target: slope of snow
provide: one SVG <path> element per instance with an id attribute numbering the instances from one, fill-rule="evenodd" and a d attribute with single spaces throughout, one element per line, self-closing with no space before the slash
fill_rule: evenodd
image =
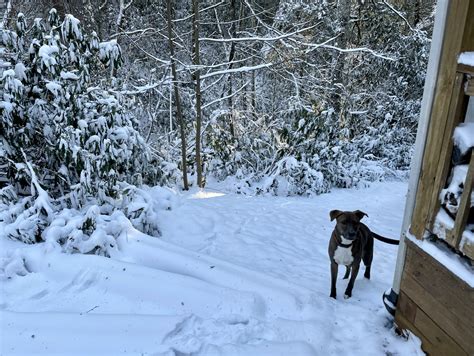
<path id="1" fill-rule="evenodd" d="M 361 271 L 350 300 L 342 297 L 347 281 L 342 281 L 343 269 L 339 271 L 338 300 L 329 299 L 329 267 L 327 245 L 333 225 L 329 220 L 329 211 L 333 209 L 360 209 L 370 214 L 365 222 L 376 232 L 396 239 L 399 235 L 406 190 L 406 183 L 378 183 L 367 189 L 343 190 L 311 198 L 253 197 L 223 194 L 215 191 L 193 192 L 175 197 L 171 210 L 162 212 L 158 221 L 164 235 L 158 239 L 140 233 L 132 228 L 118 242 L 119 248 L 109 259 L 95 255 L 63 254 L 44 244 L 26 246 L 9 240 L 1 240 L 0 265 L 1 296 L 0 302 L 1 354 L 75 354 L 232 355 L 421 355 L 419 340 L 412 336 L 406 340 L 394 335 L 391 318 L 382 305 L 382 293 L 391 286 L 396 257 L 396 247 L 375 242 L 375 254 L 371 281 L 365 280 Z"/>

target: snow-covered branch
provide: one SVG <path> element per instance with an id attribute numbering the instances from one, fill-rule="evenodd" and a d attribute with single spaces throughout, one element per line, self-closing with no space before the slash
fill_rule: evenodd
<path id="1" fill-rule="evenodd" d="M 398 11 L 390 4 L 385 0 L 382 0 L 383 3 L 393 12 L 405 22 L 410 29 L 410 30 L 414 31 L 413 27 L 412 27 L 407 19 Z"/>
<path id="2" fill-rule="evenodd" d="M 212 105 L 222 101 L 233 97 L 244 89 L 249 83 L 250 82 L 246 82 L 246 83 L 232 94 L 227 96 L 222 97 L 212 101 L 212 102 L 203 105 L 202 109 L 204 109 Z"/>
<path id="3" fill-rule="evenodd" d="M 363 47 L 355 48 L 347 48 L 345 49 L 330 45 L 321 45 L 320 48 L 325 48 L 334 50 L 340 52 L 344 53 L 363 52 L 368 53 L 375 57 L 386 60 L 393 61 L 397 61 L 397 59 L 392 57 L 389 57 L 385 55 L 378 53 L 375 51 L 371 49 Z"/>
<path id="4" fill-rule="evenodd" d="M 271 67 L 274 63 L 265 63 L 260 65 L 252 66 L 244 66 L 237 68 L 233 68 L 225 70 L 208 73 L 201 76 L 201 79 L 204 79 L 219 75 L 235 73 L 244 72 L 249 72 L 265 68 Z"/>
<path id="5" fill-rule="evenodd" d="M 225 3 L 225 1 L 223 0 L 218 3 L 212 5 L 206 8 L 202 9 L 198 11 L 199 13 L 200 14 L 210 10 L 214 9 L 219 6 Z M 175 19 L 171 21 L 175 23 L 177 22 L 181 22 L 186 21 L 192 18 L 193 16 L 193 14 L 192 14 L 188 16 L 180 19 Z"/>
<path id="6" fill-rule="evenodd" d="M 116 27 L 117 29 L 120 28 L 124 14 L 124 13 L 132 4 L 134 0 L 129 0 L 131 1 L 127 4 L 125 4 L 124 0 L 119 0 L 119 9 L 117 18 L 116 23 Z"/>
<path id="7" fill-rule="evenodd" d="M 202 38 L 198 39 L 202 42 L 204 41 L 211 42 L 242 42 L 257 41 L 268 42 L 281 40 L 309 30 L 314 28 L 317 26 L 315 25 L 308 27 L 294 31 L 290 33 L 283 34 L 279 36 L 273 37 L 261 37 L 257 36 L 253 37 L 223 38 Z"/>

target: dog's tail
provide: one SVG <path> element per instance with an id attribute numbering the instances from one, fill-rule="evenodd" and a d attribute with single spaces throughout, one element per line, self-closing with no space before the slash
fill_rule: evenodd
<path id="1" fill-rule="evenodd" d="M 385 243 L 395 245 L 399 245 L 399 240 L 392 239 L 381 236 L 373 232 L 371 232 L 372 237 L 376 239 Z"/>

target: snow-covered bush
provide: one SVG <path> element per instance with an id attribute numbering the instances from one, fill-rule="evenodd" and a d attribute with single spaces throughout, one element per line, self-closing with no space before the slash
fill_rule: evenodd
<path id="1" fill-rule="evenodd" d="M 324 180 L 322 173 L 310 167 L 308 163 L 299 161 L 293 157 L 286 157 L 277 162 L 275 167 L 269 175 L 263 179 L 263 184 L 257 188 L 257 192 L 267 193 L 269 192 L 278 195 L 288 196 L 289 195 L 310 195 L 321 192 L 323 188 Z"/>
<path id="2" fill-rule="evenodd" d="M 316 110 L 312 113 L 300 111 L 296 119 L 283 126 L 264 131 L 264 126 L 272 126 L 263 120 L 260 127 L 257 120 L 249 128 L 241 127 L 239 135 L 233 139 L 226 135 L 223 125 L 215 125 L 207 137 L 207 147 L 211 152 L 207 172 L 219 180 L 225 180 L 228 184 L 227 189 L 241 193 L 287 195 L 309 195 L 327 192 L 333 187 L 347 188 L 385 179 L 405 177 L 411 156 L 413 134 L 411 130 L 395 123 L 390 123 L 390 114 L 386 114 L 385 120 L 376 128 L 368 122 L 360 123 L 366 127 L 364 131 L 357 131 L 357 125 L 352 129 L 338 127 L 335 123 L 335 116 L 333 110 Z"/>
<path id="3" fill-rule="evenodd" d="M 106 212 L 102 214 L 100 206 L 92 205 L 85 210 L 81 211 L 74 209 L 63 209 L 57 214 L 52 222 L 44 231 L 42 235 L 47 244 L 53 247 L 58 246 L 64 251 L 70 253 L 90 253 L 109 257 L 113 252 L 118 250 L 117 240 L 120 235 L 125 233 L 127 220 L 121 211 L 115 211 L 111 214 Z"/>
<path id="4" fill-rule="evenodd" d="M 148 156 L 146 145 L 135 128 L 134 120 L 123 108 L 118 97 L 110 90 L 101 89 L 100 83 L 91 83 L 91 71 L 102 68 L 101 59 L 110 67 L 120 63 L 117 56 L 121 53 L 117 43 L 109 43 L 98 52 L 96 35 L 88 36 L 82 33 L 79 21 L 71 15 L 67 15 L 63 23 L 59 25 L 56 11 L 51 10 L 49 20 L 49 30 L 44 26 L 37 29 L 35 38 L 27 38 L 24 32 L 14 32 L 3 30 L 3 43 L 9 50 L 2 55 L 3 69 L 1 76 L 2 97 L 0 103 L 1 136 L 8 166 L 8 177 L 13 185 L 24 183 L 29 179 L 18 179 L 22 173 L 18 163 L 25 163 L 20 150 L 24 150 L 27 161 L 32 163 L 42 184 L 54 199 L 68 193 L 71 206 L 78 207 L 91 196 L 97 196 L 102 200 L 116 196 L 117 180 L 140 182 Z M 104 55 L 106 51 L 113 52 L 108 56 Z M 21 30 L 26 25 L 22 22 Z M 20 42 L 25 44 L 24 49 Z"/>
<path id="5" fill-rule="evenodd" d="M 141 202 L 141 207 L 130 211 L 137 196 L 126 198 L 131 206 L 122 207 L 123 196 L 130 194 L 121 188 L 125 183 L 139 185 L 156 177 L 153 171 L 148 169 L 149 149 L 137 129 L 136 121 L 126 109 L 126 104 L 112 84 L 116 81 L 111 77 L 122 62 L 120 45 L 115 41 L 101 43 L 95 33 L 88 35 L 83 32 L 79 20 L 68 14 L 62 23 L 56 11 L 52 9 L 46 22 L 37 18 L 29 29 L 24 16 L 19 14 L 15 30 L 2 29 L 2 43 L 4 47 L 0 52 L 0 134 L 1 150 L 0 164 L 6 168 L 7 186 L 0 191 L 0 223 L 5 226 L 5 233 L 8 237 L 30 243 L 45 240 L 54 240 L 63 245 L 66 251 L 93 252 L 107 255 L 116 245 L 114 241 L 119 232 L 103 227 L 117 209 L 122 209 L 136 227 L 155 235 L 159 234 L 155 216 L 156 210 L 149 201 Z M 104 71 L 110 74 L 103 78 Z"/>

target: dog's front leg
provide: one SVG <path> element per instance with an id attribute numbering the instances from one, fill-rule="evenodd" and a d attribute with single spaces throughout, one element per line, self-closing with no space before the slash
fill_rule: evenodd
<path id="1" fill-rule="evenodd" d="M 344 276 L 343 279 L 348 279 L 350 275 L 351 268 L 348 266 L 346 266 L 346 271 Z"/>
<path id="2" fill-rule="evenodd" d="M 353 264 L 352 268 L 351 275 L 348 285 L 345 292 L 344 298 L 346 299 L 351 297 L 352 295 L 352 290 L 359 270 L 360 262 L 358 263 Z"/>
<path id="3" fill-rule="evenodd" d="M 336 299 L 336 285 L 338 270 L 338 265 L 333 261 L 331 261 L 331 292 L 330 297 Z"/>

